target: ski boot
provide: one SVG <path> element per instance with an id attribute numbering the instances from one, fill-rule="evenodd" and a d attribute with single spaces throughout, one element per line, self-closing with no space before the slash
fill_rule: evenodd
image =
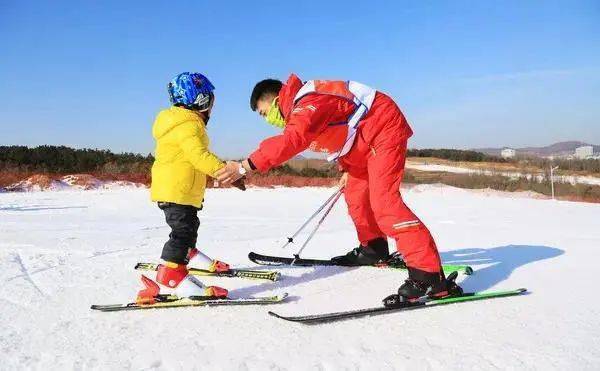
<path id="1" fill-rule="evenodd" d="M 366 246 L 360 246 L 352 250 L 345 255 L 335 257 L 330 260 L 337 265 L 348 266 L 355 266 L 370 265 L 383 264 L 388 260 L 389 256 L 388 243 L 386 238 L 378 238 L 368 242 Z"/>
<path id="2" fill-rule="evenodd" d="M 156 282 L 142 275 L 142 281 L 144 284 L 145 288 L 139 291 L 136 302 L 143 304 L 154 303 L 156 298 L 160 296 L 160 288 L 158 283 L 174 290 L 173 294 L 178 297 L 195 297 L 226 298 L 229 292 L 225 289 L 217 286 L 206 286 L 196 277 L 188 274 L 187 265 L 167 262 L 158 266 Z"/>
<path id="3" fill-rule="evenodd" d="M 391 254 L 389 258 L 386 262 L 387 266 L 391 268 L 403 269 L 407 268 L 406 264 L 402 256 L 399 252 L 395 252 Z"/>
<path id="4" fill-rule="evenodd" d="M 458 276 L 458 272 L 453 272 L 446 279 L 442 273 L 432 273 L 419 270 L 412 268 L 408 268 L 409 272 L 409 277 L 399 289 L 397 294 L 390 295 L 382 300 L 385 307 L 396 307 L 413 303 L 423 299 L 439 299 L 451 296 L 459 296 L 463 293 L 462 288 L 456 284 L 455 280 Z"/>
<path id="5" fill-rule="evenodd" d="M 230 270 L 229 264 L 223 262 L 218 260 L 212 259 L 195 248 L 191 248 L 188 253 L 187 260 L 189 265 L 195 268 L 207 270 L 211 272 L 216 273 L 226 272 Z"/>

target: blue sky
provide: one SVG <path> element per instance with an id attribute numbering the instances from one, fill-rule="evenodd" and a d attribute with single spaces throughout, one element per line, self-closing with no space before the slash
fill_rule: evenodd
<path id="1" fill-rule="evenodd" d="M 410 147 L 473 147 L 543 145 L 562 140 L 580 140 L 600 144 L 600 1 L 410 1 L 300 1 L 188 1 L 77 1 L 0 1 L 0 144 L 59 144 L 148 153 L 154 150 L 150 127 L 157 112 L 168 106 L 166 83 L 179 71 L 197 71 L 206 74 L 216 86 L 217 101 L 209 127 L 214 151 L 227 158 L 247 155 L 263 137 L 277 133 L 249 109 L 248 99 L 254 83 L 266 77 L 285 79 L 291 71 L 304 79 L 321 78 L 357 80 L 394 96 L 415 130 Z"/>

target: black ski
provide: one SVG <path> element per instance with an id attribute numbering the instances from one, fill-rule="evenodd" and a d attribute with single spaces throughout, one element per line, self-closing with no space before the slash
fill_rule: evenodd
<path id="1" fill-rule="evenodd" d="M 248 278 L 246 279 L 266 280 L 277 281 L 280 277 L 279 272 L 271 271 L 261 271 L 242 269 L 233 269 L 223 272 L 211 272 L 206 270 L 190 267 L 188 270 L 189 274 L 197 276 L 227 277 Z M 134 269 L 138 270 L 155 271 L 157 270 L 159 265 L 154 263 L 149 263 L 141 262 L 136 264 Z"/>
<path id="2" fill-rule="evenodd" d="M 313 266 L 342 266 L 330 260 L 312 259 L 264 255 L 252 252 L 250 252 L 248 258 L 253 262 L 260 265 L 272 265 L 276 266 L 289 265 L 308 267 Z M 370 265 L 368 266 L 373 267 L 397 269 L 406 269 L 406 266 L 404 262 L 398 255 L 394 254 L 389 260 L 380 264 Z M 456 271 L 469 275 L 473 274 L 473 270 L 470 266 L 462 265 L 454 265 L 444 264 L 443 266 L 444 272 L 449 273 Z"/>
<path id="3" fill-rule="evenodd" d="M 265 305 L 281 303 L 288 297 L 287 293 L 265 297 L 229 298 L 224 298 L 220 299 L 212 297 L 205 297 L 201 296 L 195 297 L 185 297 L 181 298 L 170 295 L 160 295 L 156 298 L 156 302 L 147 304 L 132 303 L 120 304 L 96 305 L 91 306 L 91 310 L 97 310 L 105 312 L 141 310 L 150 309 L 171 308 L 205 306 L 219 306 L 242 305 Z"/>
<path id="4" fill-rule="evenodd" d="M 502 291 L 465 293 L 459 296 L 450 297 L 439 299 L 427 299 L 397 307 L 384 307 L 384 306 L 354 310 L 301 316 L 284 316 L 271 311 L 267 312 L 272 316 L 288 321 L 306 324 L 316 324 L 350 319 L 359 317 L 376 315 L 410 310 L 421 309 L 433 306 L 445 305 L 463 302 L 480 300 L 519 295 L 528 291 L 524 288 L 514 290 Z"/>

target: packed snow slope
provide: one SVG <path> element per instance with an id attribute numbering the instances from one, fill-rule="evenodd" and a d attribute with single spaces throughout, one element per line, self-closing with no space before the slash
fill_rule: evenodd
<path id="1" fill-rule="evenodd" d="M 286 291 L 292 296 L 288 303 L 262 307 L 186 308 L 114 313 L 91 312 L 90 305 L 132 301 L 140 287 L 139 273 L 132 269 L 137 261 L 157 261 L 168 232 L 161 211 L 148 200 L 148 189 L 13 193 L 0 193 L 0 281 L 3 287 L 0 303 L 0 369 L 152 369 L 327 370 L 350 369 L 380 370 L 393 369 L 600 369 L 600 302 L 597 276 L 600 254 L 600 205 L 486 195 L 443 186 L 422 186 L 403 191 L 407 202 L 428 225 L 438 241 L 444 262 L 472 264 L 476 274 L 459 278 L 465 290 L 497 290 L 528 287 L 529 295 L 453 305 L 313 326 L 285 322 L 266 315 L 268 309 L 284 314 L 308 314 L 379 305 L 381 298 L 395 291 L 406 276 L 405 272 L 373 268 L 282 268 L 282 281 L 275 283 L 225 278 L 204 280 L 231 289 L 231 296 L 263 295 Z M 251 189 L 243 193 L 235 189 L 208 191 L 197 245 L 208 254 L 240 267 L 255 267 L 246 258 L 248 251 L 290 255 L 298 246 L 282 251 L 280 245 L 333 190 L 320 188 L 280 189 Z M 346 252 L 356 245 L 356 238 L 343 201 L 339 203 L 305 252 L 305 257 L 328 257 Z"/>

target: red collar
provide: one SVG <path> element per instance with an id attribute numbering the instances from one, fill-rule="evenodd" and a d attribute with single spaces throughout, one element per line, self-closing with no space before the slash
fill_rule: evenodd
<path id="1" fill-rule="evenodd" d="M 283 116 L 286 118 L 290 116 L 294 103 L 294 98 L 298 92 L 304 84 L 297 75 L 292 73 L 282 87 L 279 93 L 279 106 Z"/>

